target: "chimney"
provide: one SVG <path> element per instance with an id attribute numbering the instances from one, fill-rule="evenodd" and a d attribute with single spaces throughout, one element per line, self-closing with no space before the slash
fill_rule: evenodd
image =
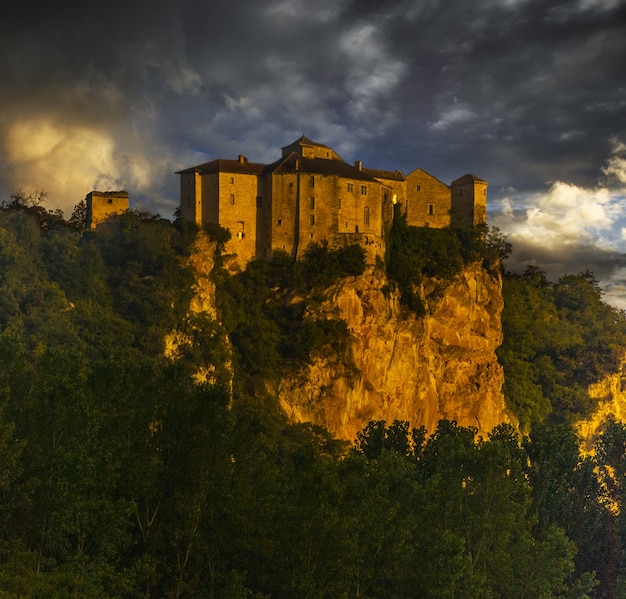
<path id="1" fill-rule="evenodd" d="M 355 161 L 354 165 L 360 172 L 362 169 L 362 161 L 358 160 L 359 161 Z"/>
<path id="2" fill-rule="evenodd" d="M 238 160 L 240 164 L 245 164 L 247 162 L 247 158 L 243 155 L 239 155 Z"/>

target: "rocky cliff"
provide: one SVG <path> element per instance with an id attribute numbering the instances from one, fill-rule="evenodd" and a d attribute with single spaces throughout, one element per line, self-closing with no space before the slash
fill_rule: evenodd
<path id="1" fill-rule="evenodd" d="M 426 315 L 419 319 L 400 307 L 399 294 L 387 292 L 389 285 L 383 273 L 371 270 L 361 277 L 347 279 L 330 290 L 324 308 L 330 312 L 336 311 L 348 324 L 350 339 L 345 356 L 316 356 L 312 364 L 298 375 L 282 381 L 279 392 L 281 406 L 293 421 L 310 421 L 325 426 L 336 436 L 350 440 L 371 420 L 407 420 L 414 426 L 424 425 L 431 433 L 441 418 L 455 420 L 462 426 L 475 426 L 483 437 L 499 423 L 510 421 L 502 396 L 503 372 L 494 352 L 502 340 L 501 319 L 503 304 L 500 279 L 491 275 L 478 265 L 470 265 L 439 293 L 435 289 L 437 282 L 431 281 L 422 287 L 421 293 L 426 305 Z"/>
<path id="2" fill-rule="evenodd" d="M 576 424 L 576 430 L 580 437 L 583 451 L 588 452 L 593 451 L 594 446 L 599 439 L 605 420 L 611 416 L 621 422 L 626 422 L 626 357 L 624 357 L 616 373 L 608 375 L 601 380 L 591 385 L 588 390 L 591 398 L 597 400 L 597 407 L 593 414 Z"/>
<path id="3" fill-rule="evenodd" d="M 425 281 L 420 290 L 426 309 L 425 317 L 416 317 L 400 305 L 399 293 L 391 290 L 384 272 L 372 267 L 362 276 L 349 278 L 329 289 L 317 314 L 343 318 L 351 334 L 342 354 L 312 356 L 312 362 L 299 372 L 283 380 L 275 391 L 286 414 L 292 421 L 308 421 L 324 426 L 336 436 L 352 441 L 370 420 L 407 420 L 415 427 L 424 425 L 431 433 L 441 418 L 456 420 L 461 426 L 474 426 L 483 437 L 499 423 L 511 421 L 502 396 L 503 372 L 495 353 L 502 340 L 501 315 L 503 304 L 500 279 L 476 264 L 468 267 L 451 281 Z M 196 297 L 190 308 L 191 313 L 201 312 L 216 318 L 214 299 L 215 289 L 209 279 L 214 246 L 202 235 L 196 245 L 197 251 L 191 262 L 196 272 Z M 174 332 L 167 341 L 167 354 L 174 357 L 181 344 L 190 342 Z M 211 367 L 198 373 L 198 380 L 211 379 Z"/>

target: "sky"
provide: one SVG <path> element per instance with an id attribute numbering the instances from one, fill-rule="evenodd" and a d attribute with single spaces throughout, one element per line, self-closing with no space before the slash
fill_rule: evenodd
<path id="1" fill-rule="evenodd" d="M 269 163 L 280 157 L 280 149 L 303 134 L 336 150 L 348 163 L 360 159 L 366 167 L 409 172 L 420 167 L 446 183 L 468 172 L 488 181 L 488 223 L 504 232 L 514 249 L 506 268 L 518 272 L 531 263 L 555 278 L 592 269 L 605 292 L 605 301 L 626 309 L 626 0 L 233 0 L 224 3 L 211 0 L 113 0 L 97 3 L 60 0 L 25 5 L 19 15 L 0 20 L 0 200 L 15 192 L 46 192 L 48 209 L 62 209 L 67 217 L 90 190 L 128 190 L 132 206 L 171 218 L 178 202 L 178 170 L 211 160 L 246 155 L 249 160 Z"/>

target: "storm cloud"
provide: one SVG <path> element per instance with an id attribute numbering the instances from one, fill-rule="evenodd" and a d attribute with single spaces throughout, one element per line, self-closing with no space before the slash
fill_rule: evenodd
<path id="1" fill-rule="evenodd" d="M 279 157 L 280 148 L 303 134 L 333 147 L 347 161 L 360 160 L 369 167 L 399 169 L 407 173 L 420 166 L 446 183 L 469 171 L 489 181 L 489 221 L 508 235 L 515 248 L 509 267 L 518 269 L 529 263 L 543 265 L 555 276 L 592 267 L 608 291 L 619 296 L 625 281 L 626 221 L 623 215 L 626 183 L 626 4 L 623 0 L 317 0 L 241 0 L 237 2 L 113 0 L 96 6 L 68 1 L 23 8 L 23 14 L 0 22 L 0 192 L 5 197 L 19 188 L 47 191 L 50 207 L 68 211 L 92 189 L 127 189 L 133 204 L 171 217 L 179 197 L 176 170 L 216 158 L 245 154 L 252 160 L 268 162 Z"/>

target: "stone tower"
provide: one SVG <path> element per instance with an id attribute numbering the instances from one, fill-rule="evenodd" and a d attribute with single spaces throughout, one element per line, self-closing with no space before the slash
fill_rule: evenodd
<path id="1" fill-rule="evenodd" d="M 467 174 L 452 182 L 451 187 L 451 224 L 456 225 L 466 224 L 477 225 L 486 223 L 487 182 L 471 174 Z"/>
<path id="2" fill-rule="evenodd" d="M 106 192 L 92 191 L 85 197 L 87 211 L 86 222 L 87 228 L 94 229 L 111 216 L 125 213 L 129 208 L 129 194 L 125 191 L 108 191 Z"/>

